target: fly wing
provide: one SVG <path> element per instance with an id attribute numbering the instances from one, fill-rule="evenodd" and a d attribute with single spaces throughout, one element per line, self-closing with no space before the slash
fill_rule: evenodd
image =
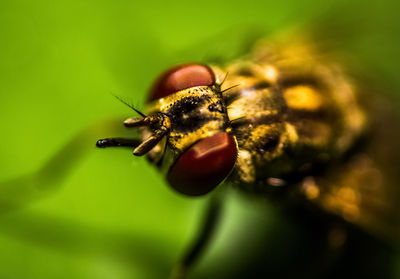
<path id="1" fill-rule="evenodd" d="M 365 146 L 359 147 L 363 151 L 356 152 L 344 162 L 338 164 L 323 175 L 304 179 L 300 187 L 301 192 L 310 200 L 315 203 L 324 210 L 339 216 L 363 228 L 367 231 L 398 245 L 400 244 L 400 146 L 399 142 L 400 136 L 400 120 L 389 107 L 388 105 L 378 101 L 374 103 L 380 108 L 371 113 L 375 123 L 365 140 Z"/>

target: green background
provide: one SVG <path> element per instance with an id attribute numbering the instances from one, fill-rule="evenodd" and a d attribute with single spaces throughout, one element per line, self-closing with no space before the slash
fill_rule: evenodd
<path id="1" fill-rule="evenodd" d="M 399 6 L 396 1 L 251 1 L 135 1 L 36 1 L 2 0 L 0 6 L 0 123 L 2 139 L 0 146 L 0 179 L 6 181 L 37 170 L 62 149 L 81 131 L 105 119 L 131 117 L 133 112 L 114 98 L 112 94 L 124 97 L 140 108 L 151 83 L 160 71 L 176 63 L 199 59 L 215 48 L 217 53 L 231 52 L 229 42 L 242 40 L 235 28 L 257 28 L 274 33 L 289 27 L 301 25 L 322 27 L 327 37 L 358 60 L 370 77 L 381 84 L 388 99 L 398 105 L 400 100 L 398 72 L 400 39 Z M 19 209 L 0 212 L 0 278 L 164 278 L 194 232 L 207 198 L 192 199 L 181 196 L 167 188 L 162 177 L 142 158 L 134 158 L 128 149 L 96 150 L 93 141 L 100 136 L 114 136 L 93 128 L 94 134 L 78 138 L 75 146 L 60 156 L 55 172 L 60 171 L 60 179 L 35 181 L 32 177 L 1 184 L 3 188 L 1 200 L 21 200 Z M 254 232 L 255 224 L 260 221 L 274 226 L 279 222 L 269 206 L 261 206 L 232 194 L 228 201 L 226 217 L 215 243 L 194 271 L 194 276 L 202 277 L 232 263 L 226 260 L 226 253 L 234 253 L 234 241 L 259 236 L 262 232 L 268 239 L 268 231 Z M 48 194 L 37 198 L 30 187 L 24 189 L 23 184 L 36 186 L 48 183 L 43 191 Z M 81 144 L 87 152 L 77 159 L 72 156 Z M 6 185 L 15 185 L 14 191 L 8 189 Z"/>

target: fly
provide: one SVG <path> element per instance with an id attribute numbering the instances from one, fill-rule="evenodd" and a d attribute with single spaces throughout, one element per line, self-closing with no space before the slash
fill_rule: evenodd
<path id="1" fill-rule="evenodd" d="M 334 249 L 355 241 L 352 231 L 361 229 L 364 235 L 374 235 L 357 243 L 363 250 L 371 245 L 373 251 L 365 254 L 371 256 L 370 263 L 375 264 L 377 240 L 394 245 L 399 244 L 400 226 L 400 187 L 396 187 L 400 181 L 399 162 L 399 122 L 389 105 L 377 97 L 366 81 L 357 83 L 347 74 L 343 66 L 308 41 L 260 41 L 255 44 L 250 52 L 241 58 L 225 64 L 188 63 L 173 67 L 160 75 L 151 88 L 144 111 L 140 111 L 129 105 L 139 116 L 130 118 L 123 122 L 130 132 L 128 136 L 121 138 L 107 138 L 96 141 L 98 147 L 132 146 L 134 156 L 146 156 L 165 178 L 172 189 L 186 196 L 211 196 L 203 227 L 173 269 L 170 278 L 184 278 L 209 243 L 220 220 L 223 188 L 231 187 L 260 200 L 266 199 L 277 208 L 282 208 L 294 213 L 296 222 L 301 215 L 301 228 L 306 227 L 310 236 L 303 246 L 306 251 L 311 245 L 323 247 L 314 255 L 319 258 L 324 249 L 321 240 Z M 2 213 L 25 206 L 28 202 L 42 197 L 65 178 L 71 168 L 93 144 L 94 140 L 104 135 L 120 134 L 119 127 L 122 122 L 113 120 L 90 126 L 67 144 L 35 173 L 0 183 L 0 205 Z M 248 268 L 242 276 L 235 273 L 232 277 L 247 278 L 252 277 Z M 368 263 L 360 268 L 369 276 Z M 264 277 L 256 270 L 252 270 L 255 278 Z M 259 265 L 262 258 L 254 260 L 256 269 Z M 139 131 L 140 137 L 131 136 Z M 310 265 L 307 258 L 302 263 Z M 327 266 L 323 261 L 321 270 Z M 291 275 L 298 274 L 296 269 Z M 229 266 L 230 271 L 236 266 Z"/>
<path id="2" fill-rule="evenodd" d="M 140 129 L 141 139 L 108 138 L 97 141 L 97 147 L 131 146 L 135 156 L 145 155 L 164 174 L 169 185 L 179 193 L 190 196 L 207 195 L 222 184 L 232 186 L 251 195 L 265 197 L 278 202 L 299 199 L 345 220 L 378 233 L 391 230 L 391 235 L 398 234 L 398 219 L 390 220 L 390 229 L 379 226 L 384 218 L 391 218 L 392 207 L 380 204 L 400 195 L 391 196 L 390 187 L 385 187 L 380 179 L 382 175 L 371 157 L 371 150 L 365 142 L 373 139 L 370 135 L 376 121 L 370 119 L 372 115 L 362 93 L 345 73 L 341 66 L 324 57 L 310 43 L 273 44 L 260 41 L 245 58 L 223 65 L 208 65 L 200 63 L 188 63 L 173 67 L 159 76 L 149 93 L 145 111 L 139 117 L 129 118 L 124 122 L 125 126 Z M 212 202 L 204 228 L 195 242 L 175 268 L 171 278 L 183 278 L 195 261 L 207 242 L 216 224 L 218 205 Z M 361 145 L 366 147 L 360 150 Z"/>

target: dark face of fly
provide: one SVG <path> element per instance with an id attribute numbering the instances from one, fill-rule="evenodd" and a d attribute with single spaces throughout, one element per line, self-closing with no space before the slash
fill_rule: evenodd
<path id="1" fill-rule="evenodd" d="M 124 139 L 118 138 L 98 140 L 97 147 L 120 146 L 135 146 L 134 155 L 140 156 L 147 153 L 150 159 L 165 173 L 168 183 L 176 190 L 181 193 L 194 196 L 206 194 L 216 187 L 229 175 L 235 164 L 237 156 L 237 144 L 235 138 L 229 134 L 230 126 L 220 87 L 212 70 L 206 65 L 193 63 L 180 65 L 172 68 L 163 73 L 154 84 L 149 95 L 146 115 L 138 112 L 142 117 L 128 119 L 123 123 L 128 127 L 142 127 L 143 141 Z"/>

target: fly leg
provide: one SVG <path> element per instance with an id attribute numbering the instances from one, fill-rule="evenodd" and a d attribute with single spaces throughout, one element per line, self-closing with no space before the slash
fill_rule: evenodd
<path id="1" fill-rule="evenodd" d="M 190 268 L 194 265 L 206 248 L 212 239 L 213 235 L 217 229 L 218 223 L 220 219 L 222 208 L 222 202 L 219 196 L 214 196 L 210 200 L 202 221 L 202 223 L 199 229 L 199 233 L 195 237 L 180 261 L 175 265 L 171 272 L 169 279 L 181 279 L 185 278 Z"/>

